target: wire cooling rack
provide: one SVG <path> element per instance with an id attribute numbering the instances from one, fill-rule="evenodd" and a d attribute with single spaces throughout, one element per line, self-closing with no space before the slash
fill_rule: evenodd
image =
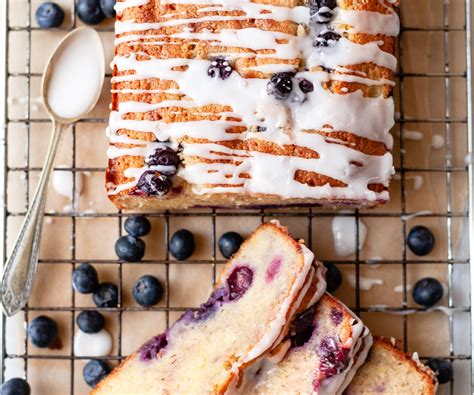
<path id="1" fill-rule="evenodd" d="M 319 224 L 329 221 L 337 215 L 354 218 L 356 252 L 350 259 L 331 259 L 342 268 L 351 267 L 355 275 L 355 288 L 346 303 L 365 319 L 368 314 L 389 313 L 400 318 L 402 330 L 400 334 L 407 350 L 412 334 L 408 311 L 423 310 L 412 306 L 409 299 L 410 270 L 432 264 L 446 272 L 447 297 L 446 305 L 450 310 L 468 314 L 470 323 L 464 333 L 455 330 L 455 315 L 448 315 L 447 350 L 444 354 L 422 353 L 421 358 L 441 357 L 469 365 L 468 374 L 459 377 L 443 388 L 447 393 L 460 394 L 459 388 L 472 388 L 474 369 L 472 362 L 472 347 L 461 353 L 455 347 L 456 336 L 470 337 L 474 323 L 470 307 L 474 301 L 474 293 L 467 303 L 458 305 L 456 300 L 455 273 L 458 267 L 469 268 L 471 255 L 474 251 L 473 198 L 474 179 L 471 161 L 465 164 L 452 160 L 458 153 L 452 142 L 461 135 L 466 143 L 465 153 L 473 153 L 471 50 L 471 0 L 450 1 L 433 0 L 425 1 L 403 0 L 406 12 L 417 11 L 413 3 L 428 4 L 421 12 L 426 11 L 430 1 L 442 7 L 442 20 L 435 26 L 422 27 L 402 26 L 399 42 L 399 54 L 400 64 L 396 94 L 398 105 L 396 165 L 401 187 L 391 192 L 398 205 L 394 208 L 382 207 L 376 210 L 354 210 L 347 212 L 337 212 L 312 208 L 240 211 L 224 210 L 190 210 L 186 212 L 148 213 L 149 217 L 162 222 L 162 239 L 155 241 L 163 244 L 164 254 L 159 258 L 148 256 L 142 263 L 148 267 L 160 266 L 165 290 L 164 304 L 146 310 L 161 313 L 164 328 L 190 306 L 172 304 L 171 270 L 175 261 L 170 258 L 166 248 L 174 227 L 173 221 L 206 221 L 210 245 L 209 259 L 191 259 L 182 265 L 204 265 L 210 267 L 211 279 L 215 280 L 220 264 L 224 262 L 216 246 L 219 235 L 219 222 L 249 221 L 260 222 L 275 218 L 295 224 L 299 230 L 304 229 L 305 237 L 310 247 L 320 247 L 314 245 L 320 231 Z M 34 41 L 31 37 L 40 30 L 33 22 L 35 10 L 39 3 L 31 0 L 1 0 L 4 35 L 0 56 L 5 62 L 5 77 L 0 86 L 4 91 L 4 124 L 0 131 L 2 147 L 0 152 L 4 165 L 1 178 L 2 204 L 0 230 L 4 237 L 1 253 L 2 262 L 5 262 L 12 224 L 11 220 L 21 221 L 28 206 L 33 175 L 41 170 L 31 159 L 33 144 L 33 125 L 48 124 L 49 119 L 34 116 L 31 91 L 35 80 L 42 75 L 32 68 Z M 373 263 L 373 258 L 365 256 L 359 247 L 360 221 L 372 221 L 383 232 L 389 221 L 398 221 L 401 241 L 405 240 L 409 229 L 407 223 L 412 214 L 418 214 L 418 219 L 442 221 L 446 224 L 446 237 L 442 239 L 446 252 L 445 256 L 421 259 L 412 256 L 402 241 L 398 259 L 376 259 L 378 264 L 401 268 L 402 288 L 400 304 L 392 306 L 377 306 L 377 299 L 368 304 L 361 288 L 360 272 Z M 76 178 L 73 178 L 72 212 L 48 212 L 45 220 L 66 219 L 71 222 L 69 238 L 70 257 L 40 258 L 40 265 L 47 265 L 53 271 L 66 266 L 72 270 L 76 264 L 92 261 L 96 267 L 113 266 L 117 271 L 117 281 L 120 293 L 119 308 L 98 310 L 116 315 L 115 348 L 112 356 L 101 358 L 114 362 L 126 357 L 126 348 L 123 339 L 125 313 L 143 310 L 136 306 L 129 306 L 123 303 L 125 272 L 131 264 L 107 258 L 83 258 L 78 256 L 79 221 L 87 218 L 113 220 L 118 227 L 117 235 L 122 235 L 122 222 L 129 213 L 107 210 L 95 211 L 77 209 Z M 27 306 L 20 315 L 25 324 L 36 314 L 62 313 L 70 323 L 67 333 L 69 348 L 59 355 L 53 352 L 42 353 L 30 346 L 23 330 L 16 335 L 22 339 L 21 353 L 7 350 L 7 319 L 3 315 L 1 328 L 2 338 L 1 362 L 2 380 L 7 376 L 8 363 L 15 360 L 22 361 L 27 379 L 31 381 L 33 373 L 30 365 L 43 361 L 57 360 L 66 365 L 67 385 L 59 390 L 41 391 L 33 386 L 33 393 L 64 394 L 83 393 L 76 381 L 81 380 L 78 362 L 89 358 L 76 356 L 73 351 L 75 314 L 80 311 L 93 309 L 78 302 L 78 295 L 71 291 L 70 301 L 64 306 Z M 412 166 L 407 155 L 407 135 L 412 124 L 428 125 L 443 131 L 446 143 L 442 165 L 423 168 Z M 444 178 L 443 184 L 447 194 L 445 209 L 432 213 L 415 213 L 407 199 L 408 184 L 413 173 Z M 440 70 L 420 73 L 405 70 L 406 58 L 412 55 L 409 36 L 415 34 L 436 34 L 442 38 L 437 60 L 442 63 Z M 413 83 L 421 80 L 442 82 L 443 116 L 413 115 L 406 99 L 412 92 Z M 81 120 L 72 126 L 72 162 L 58 171 L 103 174 L 104 167 L 85 167 L 77 163 L 77 149 L 80 125 L 99 124 L 101 129 L 105 129 L 107 118 L 98 117 Z M 24 162 L 22 166 L 11 165 L 9 159 L 12 135 L 9 129 L 22 126 L 25 132 Z M 6 99 L 14 95 L 13 81 L 21 78 L 25 89 L 22 114 L 11 114 L 12 102 Z M 71 0 L 63 0 L 61 4 L 69 3 L 71 23 L 67 27 L 47 30 L 65 34 L 81 23 L 75 17 L 75 3 Z M 454 58 L 450 50 L 454 36 L 465 41 L 464 59 Z M 453 2 L 464 9 L 465 20 L 460 22 L 451 14 Z M 12 45 L 12 36 L 21 34 L 27 44 L 18 55 L 18 48 Z M 24 65 L 23 71 L 12 71 L 11 62 L 13 54 L 19 56 Z M 462 111 L 452 105 L 452 94 L 466 96 Z M 19 175 L 23 178 L 23 187 L 18 189 L 10 186 L 9 179 Z M 459 190 L 469 196 L 462 207 L 454 201 Z M 113 34 L 113 26 L 110 24 L 96 28 L 99 32 Z M 474 271 L 465 270 L 463 276 L 470 276 L 470 284 L 474 284 Z M 467 241 L 464 245 L 465 254 L 458 254 L 460 239 Z M 456 387 L 461 379 L 467 381 L 467 385 Z M 26 23 L 16 23 L 21 16 Z M 20 204 L 9 204 L 19 199 Z"/>

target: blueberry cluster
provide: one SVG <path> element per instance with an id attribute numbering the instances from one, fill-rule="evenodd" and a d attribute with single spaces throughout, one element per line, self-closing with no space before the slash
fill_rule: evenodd
<path id="1" fill-rule="evenodd" d="M 77 16 L 86 24 L 91 25 L 95 25 L 101 22 L 108 17 L 115 17 L 115 8 L 116 0 L 77 0 L 76 7 Z M 65 14 L 62 8 L 57 4 L 53 2 L 43 2 L 38 8 L 35 14 L 38 25 L 43 28 L 51 28 L 58 27 L 63 23 Z"/>
<path id="2" fill-rule="evenodd" d="M 280 73 L 273 74 L 267 85 L 267 94 L 274 96 L 277 100 L 284 100 L 289 99 L 295 102 L 302 102 L 306 99 L 306 95 L 314 90 L 314 86 L 312 82 L 308 80 L 295 78 L 295 74 L 290 72 L 284 72 Z"/>
<path id="3" fill-rule="evenodd" d="M 119 258 L 129 262 L 138 262 L 144 257 L 145 251 L 145 242 L 140 237 L 146 236 L 151 230 L 151 225 L 149 221 L 145 216 L 129 216 L 124 224 L 124 228 L 128 235 L 123 236 L 118 239 L 115 244 L 115 252 Z"/>
<path id="4" fill-rule="evenodd" d="M 118 289 L 115 284 L 108 282 L 99 283 L 97 272 L 93 266 L 88 263 L 83 263 L 75 269 L 72 274 L 72 285 L 74 290 L 79 293 L 86 294 L 92 294 L 93 300 L 97 307 L 102 308 L 112 308 L 118 306 Z"/>
<path id="5" fill-rule="evenodd" d="M 139 179 L 137 185 L 138 190 L 152 196 L 164 196 L 172 189 L 172 183 L 169 177 L 173 176 L 177 171 L 177 169 L 181 161 L 176 151 L 168 147 L 160 147 L 155 150 L 155 152 L 147 158 L 146 162 L 148 166 L 160 166 L 160 170 L 148 170 L 143 173 Z"/>

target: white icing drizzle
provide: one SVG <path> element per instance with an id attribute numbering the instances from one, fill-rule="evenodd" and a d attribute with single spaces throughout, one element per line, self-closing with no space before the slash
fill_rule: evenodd
<path id="1" fill-rule="evenodd" d="M 404 286 L 405 285 L 401 284 L 394 287 L 394 292 L 397 293 L 403 293 L 404 291 Z M 410 284 L 407 284 L 406 287 L 407 292 L 411 291 L 412 287 Z"/>
<path id="2" fill-rule="evenodd" d="M 443 148 L 445 144 L 445 140 L 443 136 L 438 134 L 436 134 L 432 136 L 432 140 L 431 145 L 433 149 L 438 150 Z"/>
<path id="3" fill-rule="evenodd" d="M 354 254 L 357 248 L 356 243 L 356 223 L 357 219 L 355 217 L 345 216 L 336 216 L 332 222 L 332 230 L 335 250 L 337 255 L 344 257 Z M 367 226 L 359 218 L 359 249 L 362 249 L 365 243 L 367 232 Z M 351 211 L 343 210 L 339 213 L 349 213 Z"/>
<path id="4" fill-rule="evenodd" d="M 404 221 L 407 221 L 414 218 L 419 216 L 428 215 L 432 214 L 432 211 L 428 210 L 424 210 L 422 211 L 416 212 L 412 214 L 403 215 L 399 218 Z"/>
<path id="5" fill-rule="evenodd" d="M 103 329 L 97 333 L 93 334 L 88 334 L 81 331 L 80 330 L 76 332 L 74 340 L 74 354 L 78 356 L 82 356 L 99 357 L 107 356 L 111 353 L 113 345 L 112 337 L 108 331 Z"/>
<path id="6" fill-rule="evenodd" d="M 370 291 L 373 287 L 374 286 L 379 285 L 383 285 L 384 283 L 385 282 L 381 279 L 377 278 L 369 278 L 361 276 L 359 276 L 359 289 L 362 291 Z M 350 286 L 355 289 L 356 287 L 356 276 L 354 273 L 351 273 L 347 274 L 347 279 Z"/>
<path id="7" fill-rule="evenodd" d="M 116 3 L 114 7 L 115 10 L 118 15 L 121 15 L 126 8 L 141 6 L 145 5 L 149 3 L 149 0 L 124 0 Z"/>
<path id="8" fill-rule="evenodd" d="M 331 11 L 335 16 L 326 26 L 341 34 L 341 38 L 329 47 L 313 47 L 313 41 L 323 28 L 310 22 L 309 7 L 284 7 L 239 0 L 192 0 L 198 11 L 191 19 L 173 11 L 152 23 L 138 23 L 134 20 L 116 21 L 116 45 L 128 45 L 131 51 L 128 56 L 117 55 L 113 63 L 119 72 L 133 72 L 112 78 L 113 83 L 139 81 L 154 78 L 175 82 L 179 88 L 166 89 L 114 89 L 113 93 L 163 93 L 180 95 L 180 98 L 151 104 L 132 101 L 120 103 L 117 110 L 111 113 L 108 134 L 111 144 L 132 144 L 131 148 L 110 147 L 108 153 L 110 160 L 126 155 L 149 157 L 163 141 L 170 141 L 174 147 L 183 137 L 210 140 L 205 143 L 183 143 L 182 157 L 214 160 L 227 159 L 232 163 L 206 163 L 198 160 L 188 163 L 178 171 L 178 176 L 190 184 L 195 194 L 220 193 L 268 194 L 286 198 L 345 199 L 374 201 L 388 199 L 388 191 L 374 192 L 368 188 L 369 183 L 387 185 L 393 172 L 392 157 L 389 152 L 379 156 L 365 154 L 334 138 L 310 132 L 317 131 L 328 133 L 341 131 L 384 144 L 390 150 L 394 142 L 389 132 L 394 123 L 394 106 L 392 98 L 366 98 L 360 90 L 338 94 L 323 88 L 323 84 L 333 81 L 371 85 L 394 85 L 393 81 L 385 79 L 370 79 L 363 73 L 344 67 L 369 62 L 394 71 L 396 67 L 396 57 L 380 49 L 383 42 L 353 43 L 341 33 L 359 33 L 397 35 L 399 30 L 398 18 L 391 8 L 386 6 L 388 13 L 336 9 Z M 137 60 L 137 56 L 147 52 L 139 48 L 173 44 L 180 45 L 184 42 L 205 41 L 211 46 L 240 48 L 238 52 L 223 50 L 226 59 L 253 58 L 258 62 L 245 69 L 269 74 L 295 70 L 294 85 L 303 78 L 313 83 L 314 90 L 301 98 L 294 93 L 286 102 L 267 94 L 268 78 L 244 78 L 236 70 L 225 80 L 207 77 L 210 60 L 173 58 L 163 59 L 147 56 L 146 60 Z M 201 117 L 205 115 L 200 106 L 217 105 L 229 107 L 231 111 L 217 113 L 222 118 L 217 121 L 203 120 L 169 123 L 144 116 L 142 120 L 123 119 L 126 113 L 146 113 L 167 107 L 177 114 L 195 109 Z M 299 24 L 297 35 L 255 28 L 225 29 L 215 32 L 204 29 L 195 31 L 191 25 L 215 21 L 237 21 L 246 19 L 287 21 Z M 222 146 L 217 142 L 235 140 L 247 141 L 256 139 L 280 145 L 294 145 L 315 151 L 320 158 L 307 158 L 233 149 Z M 294 180 L 297 169 L 317 173 L 342 182 L 347 186 L 310 186 Z M 111 195 L 134 187 L 142 173 L 151 167 L 125 169 L 125 176 L 132 180 L 120 185 L 107 184 Z M 153 133 L 158 142 L 135 140 L 117 133 L 121 129 Z M 150 0 L 128 0 L 116 3 L 116 12 L 121 15 L 126 8 L 147 5 Z M 160 34 L 150 30 L 165 27 L 176 27 L 172 34 Z M 297 71 L 296 66 L 301 58 L 306 59 L 306 67 L 313 71 Z M 160 4 L 189 4 L 189 0 L 162 0 Z M 243 127 L 244 132 L 235 134 L 227 131 L 232 126 Z M 337 74 L 314 70 L 316 66 L 337 70 Z M 264 128 L 263 132 L 253 132 L 255 125 Z M 229 11 L 239 11 L 241 15 L 229 15 Z M 242 173 L 248 174 L 250 178 L 241 178 Z M 150 169 L 160 171 L 159 166 Z"/>

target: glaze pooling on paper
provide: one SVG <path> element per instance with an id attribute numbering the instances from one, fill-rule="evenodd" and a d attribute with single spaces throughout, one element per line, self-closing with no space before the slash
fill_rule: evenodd
<path id="1" fill-rule="evenodd" d="M 111 144 L 132 144 L 137 146 L 125 148 L 111 147 L 108 152 L 110 160 L 127 155 L 148 157 L 162 142 L 181 146 L 184 163 L 176 175 L 191 185 L 195 194 L 235 193 L 256 195 L 267 194 L 290 198 L 331 198 L 370 201 L 389 199 L 387 190 L 375 191 L 370 185 L 378 184 L 387 187 L 393 171 L 391 149 L 394 142 L 389 132 L 394 123 L 394 103 L 390 96 L 365 97 L 361 90 L 342 89 L 342 94 L 327 89 L 326 84 L 341 82 L 370 86 L 393 85 L 393 81 L 384 78 L 372 79 L 366 73 L 348 68 L 363 63 L 371 63 L 393 72 L 397 66 L 395 56 L 381 49 L 384 40 L 359 43 L 350 40 L 347 35 L 362 33 L 395 36 L 399 29 L 398 17 L 389 6 L 386 13 L 335 8 L 331 22 L 320 24 L 311 21 L 309 7 L 284 7 L 239 0 L 193 0 L 192 5 L 198 9 L 191 19 L 185 11 L 161 15 L 159 22 L 139 23 L 134 20 L 116 21 L 116 45 L 135 47 L 168 45 L 173 43 L 206 41 L 212 46 L 231 49 L 219 55 L 227 59 L 254 58 L 258 62 L 239 72 L 263 72 L 263 78 L 246 78 L 234 70 L 227 79 L 212 78 L 207 75 L 212 59 L 157 58 L 134 50 L 124 55 L 116 54 L 113 64 L 119 75 L 113 76 L 112 83 L 140 81 L 151 79 L 173 82 L 176 86 L 171 89 L 114 89 L 114 93 L 171 93 L 178 98 L 150 104 L 134 101 L 120 102 L 116 111 L 111 112 L 108 134 Z M 218 120 L 199 120 L 169 123 L 144 116 L 142 120 L 127 119 L 127 113 L 146 113 L 163 108 L 179 111 L 194 109 L 202 115 L 204 106 L 220 106 L 225 108 Z M 315 89 L 299 99 L 278 100 L 266 91 L 271 73 L 292 72 L 294 84 L 304 79 L 312 83 Z M 295 35 L 276 31 L 253 28 L 227 28 L 212 32 L 206 29 L 194 30 L 193 24 L 216 21 L 243 21 L 249 19 L 287 21 L 298 25 Z M 278 155 L 245 148 L 236 150 L 222 144 L 233 140 L 266 142 L 280 146 L 296 146 L 316 153 L 311 157 Z M 333 132 L 341 132 L 382 144 L 385 151 L 376 155 L 363 153 L 335 136 L 331 137 Z M 142 174 L 150 167 L 125 169 L 125 174 L 132 181 L 119 185 L 109 185 L 110 195 L 133 188 Z M 295 180 L 296 171 L 315 173 L 336 180 L 336 184 L 311 185 Z M 317 36 L 328 29 L 342 37 L 327 47 L 313 45 Z M 154 133 L 156 141 L 133 140 L 117 133 L 122 130 Z M 126 8 L 149 4 L 144 0 L 129 0 L 116 3 L 120 15 Z M 159 4 L 190 5 L 188 0 L 165 0 Z M 157 34 L 163 27 L 173 27 L 171 34 Z M 229 133 L 231 126 L 243 132 Z M 188 163 L 189 158 L 199 158 Z"/>

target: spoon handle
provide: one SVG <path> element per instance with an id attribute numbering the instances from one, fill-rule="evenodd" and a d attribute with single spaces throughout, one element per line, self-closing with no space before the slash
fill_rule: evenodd
<path id="1" fill-rule="evenodd" d="M 53 122 L 53 130 L 47 155 L 38 185 L 33 198 L 27 212 L 18 237 L 6 265 L 0 290 L 1 299 L 5 313 L 9 316 L 13 315 L 26 305 L 31 294 L 37 269 L 41 233 L 43 222 L 43 216 L 45 207 L 47 186 L 53 167 L 54 161 L 58 146 L 59 140 L 64 124 Z"/>

